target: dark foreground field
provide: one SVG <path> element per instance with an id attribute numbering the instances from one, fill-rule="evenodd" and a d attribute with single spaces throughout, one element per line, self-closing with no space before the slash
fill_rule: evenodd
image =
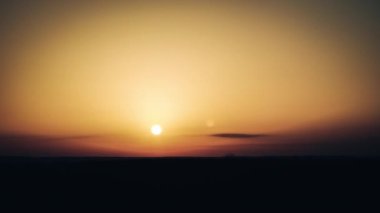
<path id="1" fill-rule="evenodd" d="M 201 203 L 217 207 L 229 205 L 236 209 L 240 203 L 253 207 L 260 206 L 272 207 L 291 206 L 305 206 L 312 209 L 332 204 L 339 207 L 345 207 L 356 204 L 361 208 L 377 205 L 380 195 L 380 158 L 303 157 L 243 158 L 233 157 L 225 158 L 0 158 L 0 183 L 1 203 L 13 208 L 45 207 L 49 206 L 55 209 L 66 208 L 77 204 L 90 208 L 101 206 L 105 208 L 122 207 L 128 209 L 132 205 L 141 208 L 160 206 L 165 205 L 186 208 Z"/>

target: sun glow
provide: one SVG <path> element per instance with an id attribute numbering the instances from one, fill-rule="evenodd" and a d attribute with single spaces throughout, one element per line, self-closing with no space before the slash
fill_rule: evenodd
<path id="1" fill-rule="evenodd" d="M 152 126 L 151 129 L 151 133 L 156 136 L 157 136 L 161 135 L 162 131 L 162 129 L 160 125 L 156 124 Z"/>

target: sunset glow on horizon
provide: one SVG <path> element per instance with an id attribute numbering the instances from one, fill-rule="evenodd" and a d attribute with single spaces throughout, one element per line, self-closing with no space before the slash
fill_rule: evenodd
<path id="1" fill-rule="evenodd" d="M 312 6 L 295 2 L 288 5 L 240 1 L 215 3 L 192 1 L 177 2 L 173 1 L 131 1 L 124 3 L 113 1 L 99 3 L 83 1 L 83 4 L 72 3 L 64 7 L 59 3 L 42 2 L 33 4 L 3 5 L 1 44 L 3 48 L 0 53 L 1 72 L 0 77 L 0 131 L 6 135 L 13 134 L 45 136 L 56 141 L 57 145 L 48 145 L 66 151 L 62 153 L 127 156 L 203 155 L 223 155 L 230 152 L 248 154 L 277 153 L 275 145 L 263 145 L 265 138 L 255 137 L 247 134 L 274 135 L 333 126 L 341 130 L 339 125 L 352 126 L 377 122 L 380 107 L 378 63 L 376 59 L 378 49 L 374 49 L 377 39 L 371 39 L 373 29 L 370 20 L 361 20 L 361 12 L 350 14 L 319 3 Z M 98 138 L 69 138 L 74 135 L 102 135 Z M 219 137 L 210 136 L 218 133 L 240 133 Z M 44 149 L 43 143 L 35 142 L 37 152 Z M 155 145 L 151 134 L 163 142 Z M 61 143 L 57 137 L 71 142 Z"/>

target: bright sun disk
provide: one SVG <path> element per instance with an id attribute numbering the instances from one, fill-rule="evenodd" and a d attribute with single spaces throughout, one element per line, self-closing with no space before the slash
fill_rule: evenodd
<path id="1" fill-rule="evenodd" d="M 156 124 L 152 126 L 151 129 L 151 133 L 156 136 L 160 135 L 162 133 L 162 129 L 160 125 Z"/>

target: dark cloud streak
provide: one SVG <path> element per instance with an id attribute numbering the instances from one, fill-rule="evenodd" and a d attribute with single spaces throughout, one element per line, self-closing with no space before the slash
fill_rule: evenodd
<path id="1" fill-rule="evenodd" d="M 216 133 L 218 134 L 214 134 L 208 135 L 212 137 L 228 138 L 232 138 L 232 139 L 234 138 L 238 139 L 251 138 L 263 137 L 267 135 L 261 134 L 253 134 L 237 133 Z"/>

